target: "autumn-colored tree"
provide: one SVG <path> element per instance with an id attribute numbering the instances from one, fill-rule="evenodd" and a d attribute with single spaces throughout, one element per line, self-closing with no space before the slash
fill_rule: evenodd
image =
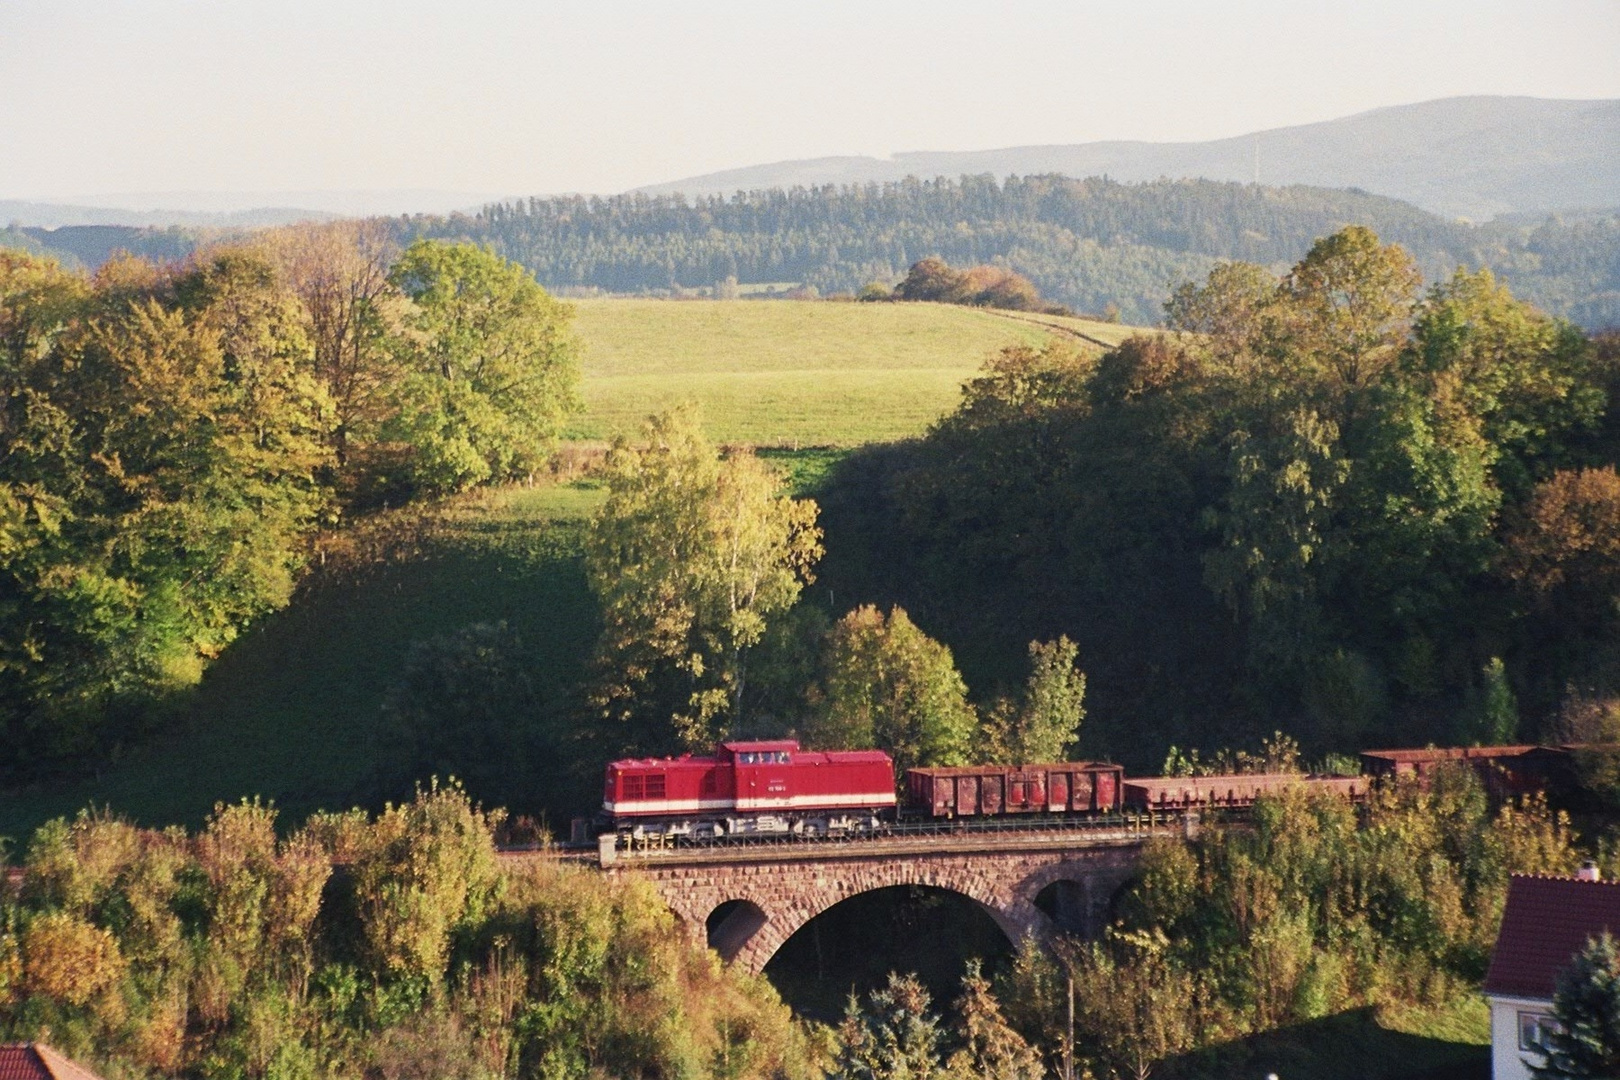
<path id="1" fill-rule="evenodd" d="M 926 301 L 946 303 L 962 303 L 967 295 L 965 278 L 962 273 L 951 268 L 944 260 L 937 257 L 930 257 L 919 261 L 911 266 L 906 276 L 894 290 L 894 296 L 898 299 L 908 301 Z"/>
<path id="2" fill-rule="evenodd" d="M 374 438 L 380 425 L 392 412 L 391 396 L 399 375 L 399 359 L 389 345 L 408 306 L 390 276 L 390 268 L 400 252 L 385 222 L 355 221 L 272 230 L 260 241 L 301 303 L 312 343 L 314 372 L 325 386 L 331 405 L 323 417 L 323 429 L 340 469 L 348 467 L 355 443 Z"/>
<path id="3" fill-rule="evenodd" d="M 1604 467 L 1557 471 L 1535 486 L 1527 505 L 1514 515 L 1506 534 L 1503 569 L 1528 604 L 1528 630 L 1541 644 L 1542 669 L 1530 673 L 1532 690 L 1540 688 L 1542 699 L 1565 697 L 1569 686 L 1610 694 L 1620 682 L 1612 643 L 1620 630 L 1620 478 L 1612 465 Z"/>
<path id="4" fill-rule="evenodd" d="M 952 1009 L 949 1027 L 957 1045 L 945 1061 L 944 1075 L 952 1080 L 1043 1080 L 1046 1072 L 1039 1053 L 1008 1022 L 978 961 L 969 961 L 962 983 L 962 990 Z"/>
<path id="5" fill-rule="evenodd" d="M 123 959 L 113 934 L 68 913 L 40 914 L 29 925 L 22 939 L 22 961 L 23 985 L 30 992 L 50 997 L 69 1005 L 84 1005 L 113 986 L 122 974 Z"/>
<path id="6" fill-rule="evenodd" d="M 1170 957 L 1170 942 L 1160 934 L 1148 931 L 1124 931 L 1114 927 L 1105 943 L 1092 943 L 1074 948 L 1072 963 L 1079 996 L 1077 1019 L 1080 1041 L 1099 1064 L 1133 1080 L 1147 1080 L 1160 1060 L 1194 1045 L 1197 1033 L 1193 1013 L 1195 979 Z"/>
<path id="7" fill-rule="evenodd" d="M 1263 347 L 1265 336 L 1272 332 L 1281 313 L 1278 279 L 1264 268 L 1244 261 L 1217 264 L 1203 283 L 1186 282 L 1175 289 L 1165 306 L 1167 328 L 1203 338 L 1201 344 L 1228 367 L 1254 364 L 1254 353 Z"/>
<path id="8" fill-rule="evenodd" d="M 1558 471 L 1536 487 L 1522 523 L 1510 534 L 1507 573 L 1539 597 L 1551 599 L 1554 593 L 1587 598 L 1594 609 L 1612 609 L 1611 599 L 1620 593 L 1620 477 L 1612 465 L 1604 468 Z"/>
<path id="9" fill-rule="evenodd" d="M 128 259 L 105 265 L 85 295 L 79 317 L 49 334 L 49 347 L 14 371 L 13 411 L 0 429 L 0 568 L 10 582 L 0 593 L 0 686 L 12 767 L 91 748 L 117 732 L 118 709 L 137 716 L 150 698 L 191 683 L 249 619 L 286 602 L 303 559 L 302 542 L 326 503 L 317 475 L 325 455 L 318 436 L 323 392 L 307 373 L 307 346 L 296 313 L 268 264 L 242 252 L 223 251 L 186 270 L 165 274 Z"/>
<path id="10" fill-rule="evenodd" d="M 1286 327 L 1281 342 L 1296 361 L 1320 368 L 1336 396 L 1342 399 L 1374 383 L 1398 359 L 1411 323 L 1422 275 L 1408 253 L 1398 246 L 1381 244 L 1376 234 L 1363 226 L 1349 226 L 1318 241 L 1282 282 L 1282 295 L 1291 309 L 1284 315 Z"/>
<path id="11" fill-rule="evenodd" d="M 456 784 L 441 787 L 435 779 L 409 803 L 388 807 L 372 827 L 367 850 L 352 868 L 355 896 L 361 919 L 367 958 L 377 977 L 437 983 L 444 978 L 453 931 L 484 916 L 496 881 L 493 830 L 504 814 L 499 811 L 487 813 L 469 803 Z"/>
<path id="12" fill-rule="evenodd" d="M 957 428 L 980 429 L 1024 419 L 1034 419 L 1055 408 L 1080 407 L 1086 400 L 1085 383 L 1095 364 L 1067 343 L 1054 340 L 1039 350 L 1023 345 L 1006 347 L 986 361 L 978 374 L 964 385 L 958 410 L 941 423 Z"/>

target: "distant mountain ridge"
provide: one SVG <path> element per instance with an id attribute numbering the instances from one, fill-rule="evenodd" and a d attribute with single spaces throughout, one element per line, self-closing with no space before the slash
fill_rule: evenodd
<path id="1" fill-rule="evenodd" d="M 45 229 L 96 227 L 165 228 L 174 227 L 205 228 L 251 228 L 311 221 L 330 221 L 340 216 L 331 212 L 291 207 L 265 207 L 228 211 L 169 209 L 141 210 L 8 200 L 0 200 L 0 225 L 13 224 L 18 227 Z"/>
<path id="2" fill-rule="evenodd" d="M 110 194 L 83 197 L 70 204 L 64 203 L 0 199 L 0 227 L 7 225 L 53 229 L 62 227 L 99 226 L 222 228 L 252 228 L 340 218 L 469 212 L 499 197 L 486 193 L 444 191 L 435 189 L 403 189 L 399 190 L 215 192 L 184 191 Z"/>
<path id="3" fill-rule="evenodd" d="M 833 157 L 750 166 L 637 188 L 646 194 L 729 194 L 735 191 L 896 181 L 908 176 L 1025 175 L 1060 173 L 1074 177 L 1103 176 L 1127 182 L 1183 177 L 1230 181 L 1254 181 L 1264 184 L 1360 189 L 1406 201 L 1442 216 L 1482 221 L 1504 214 L 1620 206 L 1620 100 L 1568 100 L 1481 96 L 1451 98 L 1377 109 L 1333 120 L 1196 143 L 1103 142 L 962 152 L 898 153 L 891 158 Z"/>

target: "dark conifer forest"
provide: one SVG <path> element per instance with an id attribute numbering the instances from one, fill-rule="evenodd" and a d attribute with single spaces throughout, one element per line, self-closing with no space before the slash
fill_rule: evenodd
<path id="1" fill-rule="evenodd" d="M 1594 330 L 1620 322 L 1620 218 L 1609 212 L 1472 225 L 1444 219 L 1406 203 L 1360 191 L 1186 180 L 1125 184 L 1099 178 L 983 176 L 859 186 L 760 191 L 691 200 L 678 196 L 559 197 L 490 205 L 475 217 L 411 218 L 401 225 L 405 232 L 489 242 L 502 254 L 529 267 L 547 288 L 652 292 L 711 287 L 730 278 L 746 283 L 802 283 L 826 294 L 853 292 L 873 280 L 894 284 L 918 260 L 935 255 L 958 267 L 1000 262 L 1029 278 L 1046 298 L 1084 312 L 1101 313 L 1113 306 L 1125 322 L 1154 325 L 1174 284 L 1202 276 L 1221 258 L 1255 262 L 1281 271 L 1304 255 L 1314 240 L 1350 224 L 1362 224 L 1409 251 L 1429 280 L 1443 279 L 1458 267 L 1493 269 L 1523 299 Z"/>

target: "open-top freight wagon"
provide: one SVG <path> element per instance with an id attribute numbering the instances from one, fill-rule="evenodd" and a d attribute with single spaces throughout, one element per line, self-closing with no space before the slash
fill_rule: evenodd
<path id="1" fill-rule="evenodd" d="M 1296 786 L 1330 791 L 1354 802 L 1364 802 L 1369 789 L 1369 777 L 1323 777 L 1284 773 L 1280 774 L 1250 774 L 1185 777 L 1134 778 L 1125 781 L 1123 800 L 1125 808 L 1135 811 L 1181 811 L 1193 809 L 1251 808 L 1260 796 Z"/>
<path id="2" fill-rule="evenodd" d="M 993 816 L 1118 812 L 1124 771 L 1118 765 L 1092 762 L 995 766 L 909 768 L 906 774 L 906 811 L 934 820 Z"/>

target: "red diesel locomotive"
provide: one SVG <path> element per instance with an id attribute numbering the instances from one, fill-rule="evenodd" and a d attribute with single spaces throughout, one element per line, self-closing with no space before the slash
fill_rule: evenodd
<path id="1" fill-rule="evenodd" d="M 614 831 L 633 837 L 710 838 L 756 835 L 833 835 L 876 830 L 884 818 L 892 816 L 896 804 L 892 759 L 881 751 L 804 751 L 792 740 L 722 742 L 712 756 L 621 760 L 607 766 L 603 810 Z"/>

